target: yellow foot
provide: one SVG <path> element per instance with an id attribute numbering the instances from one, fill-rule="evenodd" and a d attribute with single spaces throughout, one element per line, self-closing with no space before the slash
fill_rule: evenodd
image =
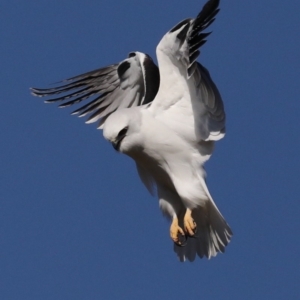
<path id="1" fill-rule="evenodd" d="M 185 244 L 186 239 L 185 238 L 185 234 L 181 227 L 179 226 L 178 222 L 178 218 L 176 217 L 174 217 L 172 223 L 170 227 L 170 236 L 171 238 L 174 242 L 175 243 L 180 246 L 184 246 Z"/>
<path id="2" fill-rule="evenodd" d="M 192 217 L 192 211 L 189 209 L 187 209 L 184 218 L 184 227 L 187 234 L 191 236 L 194 236 L 196 231 L 196 224 L 193 218 Z"/>

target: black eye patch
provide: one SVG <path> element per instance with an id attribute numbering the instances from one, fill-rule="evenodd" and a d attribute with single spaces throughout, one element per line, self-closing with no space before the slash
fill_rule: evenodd
<path id="1" fill-rule="evenodd" d="M 128 127 L 126 127 L 122 129 L 118 134 L 118 138 L 122 137 L 122 136 L 126 135 L 127 131 L 128 131 Z"/>

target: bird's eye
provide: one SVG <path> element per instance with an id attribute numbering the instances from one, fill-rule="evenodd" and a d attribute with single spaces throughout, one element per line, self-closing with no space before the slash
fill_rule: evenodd
<path id="1" fill-rule="evenodd" d="M 129 58 L 137 56 L 136 55 L 136 53 L 134 52 L 130 52 L 129 54 Z"/>
<path id="2" fill-rule="evenodd" d="M 118 138 L 119 137 L 125 136 L 128 130 L 128 127 L 123 128 L 118 134 Z"/>

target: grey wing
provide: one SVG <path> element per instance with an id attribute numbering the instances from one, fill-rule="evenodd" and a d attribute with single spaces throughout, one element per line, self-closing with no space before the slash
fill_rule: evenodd
<path id="1" fill-rule="evenodd" d="M 194 70 L 193 79 L 195 80 L 195 84 L 198 88 L 198 101 L 201 101 L 202 108 L 199 112 L 201 113 L 201 117 L 197 118 L 198 124 L 197 128 L 201 137 L 206 141 L 211 140 L 218 140 L 224 137 L 225 133 L 225 127 L 226 117 L 223 102 L 220 94 L 216 86 L 211 78 L 209 73 L 207 69 L 197 62 L 197 69 Z"/>
<path id="2" fill-rule="evenodd" d="M 206 37 L 212 33 L 211 32 L 205 33 L 201 32 L 208 27 L 214 22 L 215 18 L 219 11 L 219 0 L 210 0 L 205 5 L 198 15 L 193 21 L 186 38 L 188 51 L 188 64 L 187 73 L 188 77 L 194 76 L 195 84 L 199 89 L 198 91 L 200 94 L 199 99 L 204 105 L 198 128 L 204 140 L 218 140 L 225 136 L 225 125 L 226 117 L 223 102 L 220 94 L 210 75 L 208 70 L 196 61 L 200 53 L 199 49 L 206 41 Z"/>
<path id="3" fill-rule="evenodd" d="M 85 123 L 92 123 L 99 120 L 99 124 L 98 128 L 102 128 L 105 121 L 110 114 L 119 109 L 142 105 L 151 102 L 154 98 L 158 90 L 159 84 L 159 72 L 157 67 L 148 55 L 138 52 L 131 52 L 128 58 L 118 64 L 115 64 L 76 76 L 63 81 L 61 85 L 56 87 L 47 89 L 31 88 L 32 94 L 36 96 L 41 97 L 60 95 L 59 97 L 47 99 L 45 103 L 62 102 L 58 107 L 62 108 L 77 104 L 89 99 L 90 101 L 71 113 L 80 117 L 90 115 Z"/>
<path id="4" fill-rule="evenodd" d="M 163 38 L 158 46 L 160 58 L 160 61 L 164 61 L 164 66 L 160 68 L 163 75 L 163 67 L 167 66 L 169 69 L 180 70 L 181 76 L 176 77 L 172 80 L 178 80 L 173 84 L 179 86 L 185 84 L 188 86 L 188 90 L 183 88 L 176 90 L 178 95 L 167 97 L 169 95 L 174 95 L 168 84 L 162 84 L 163 88 L 159 91 L 158 95 L 151 106 L 157 115 L 162 114 L 166 123 L 171 123 L 172 128 L 184 136 L 188 136 L 189 132 L 184 132 L 180 126 L 180 123 L 189 124 L 190 128 L 194 127 L 196 134 L 196 140 L 219 140 L 225 135 L 225 115 L 224 106 L 220 94 L 207 69 L 196 61 L 200 53 L 200 48 L 205 42 L 210 32 L 202 32 L 206 29 L 214 22 L 215 18 L 219 11 L 219 0 L 208 0 L 196 18 L 184 20 L 171 29 Z M 173 59 L 171 65 L 166 57 L 176 57 L 176 60 Z M 161 81 L 168 83 L 168 78 L 163 77 Z M 193 112 L 189 115 L 185 112 L 189 109 Z M 181 113 L 181 107 L 185 107 L 187 109 Z M 173 120 L 180 120 L 177 125 Z M 188 93 L 190 97 L 185 96 Z M 186 81 L 186 83 L 181 82 Z"/>

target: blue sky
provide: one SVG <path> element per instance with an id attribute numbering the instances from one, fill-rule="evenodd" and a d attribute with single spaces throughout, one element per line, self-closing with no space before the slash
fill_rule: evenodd
<path id="1" fill-rule="evenodd" d="M 300 4 L 296 1 L 221 1 L 221 11 L 212 27 L 213 33 L 202 50 L 200 60 L 210 71 L 222 94 L 227 114 L 227 134 L 224 140 L 218 142 L 215 153 L 206 165 L 209 188 L 218 206 L 233 229 L 234 236 L 225 253 L 209 261 L 199 259 L 192 263 L 180 263 L 173 252 L 167 221 L 161 216 L 156 199 L 151 197 L 140 182 L 132 160 L 115 152 L 93 125 L 85 125 L 83 120 L 69 115 L 70 109 L 62 110 L 31 96 L 28 88 L 32 86 L 46 87 L 53 82 L 122 60 L 131 51 L 143 51 L 155 58 L 155 48 L 160 39 L 170 28 L 183 19 L 196 16 L 205 1 L 154 0 L 150 1 L 119 0 L 111 1 L 7 1 L 0 2 L 1 92 L 2 115 L 0 119 L 1 126 L 0 237 L 0 298 L 5 300 L 94 299 L 293 299 L 299 298 L 300 237 L 299 130 Z"/>

